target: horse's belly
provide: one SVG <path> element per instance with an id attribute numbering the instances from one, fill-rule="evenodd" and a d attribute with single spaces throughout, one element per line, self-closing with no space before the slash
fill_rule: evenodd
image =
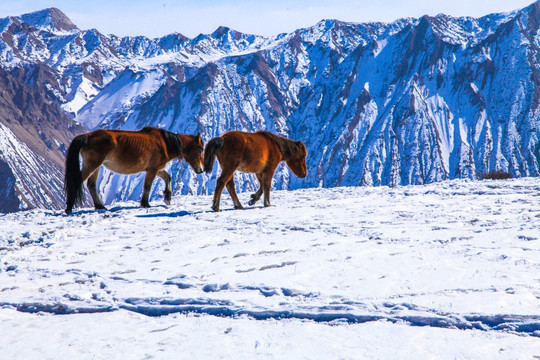
<path id="1" fill-rule="evenodd" d="M 265 168 L 265 163 L 257 161 L 256 162 L 250 163 L 243 163 L 236 169 L 242 172 L 249 173 L 258 173 L 262 172 Z"/>
<path id="2" fill-rule="evenodd" d="M 249 173 L 260 173 L 264 171 L 268 164 L 268 154 L 261 151 L 252 151 L 244 155 L 244 159 L 239 165 L 237 169 L 242 172 Z"/>
<path id="3" fill-rule="evenodd" d="M 146 167 L 145 164 L 136 162 L 122 162 L 106 160 L 103 164 L 106 168 L 112 171 L 117 173 L 126 175 L 139 173 L 140 172 L 145 171 Z"/>

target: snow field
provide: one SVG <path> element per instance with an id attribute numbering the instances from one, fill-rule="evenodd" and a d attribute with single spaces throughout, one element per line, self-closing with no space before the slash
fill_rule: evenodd
<path id="1" fill-rule="evenodd" d="M 412 358 L 532 358 L 540 356 L 540 289 L 540 184 L 536 177 L 513 180 L 476 182 L 458 180 L 427 185 L 389 188 L 351 187 L 272 192 L 272 207 L 263 209 L 261 204 L 235 211 L 227 194 L 222 195 L 222 213 L 210 211 L 211 196 L 175 196 L 169 208 L 156 201 L 151 209 L 141 209 L 136 202 L 116 203 L 105 213 L 82 208 L 69 217 L 60 212 L 36 210 L 0 216 L 0 332 L 10 335 L 0 337 L 0 358 L 74 358 L 122 358 L 127 353 L 133 358 L 209 358 Z M 239 198 L 246 205 L 250 194 L 242 193 Z"/>

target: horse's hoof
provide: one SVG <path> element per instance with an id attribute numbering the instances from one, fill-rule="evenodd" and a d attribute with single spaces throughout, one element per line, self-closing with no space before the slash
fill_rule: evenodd
<path id="1" fill-rule="evenodd" d="M 212 210 L 215 212 L 219 212 L 220 211 L 219 207 L 212 206 Z"/>
<path id="2" fill-rule="evenodd" d="M 72 213 L 72 209 L 66 209 L 65 212 L 68 216 L 69 215 Z"/>
<path id="3" fill-rule="evenodd" d="M 243 209 L 245 208 L 241 205 L 236 205 L 235 204 L 234 209 Z"/>
<path id="4" fill-rule="evenodd" d="M 257 202 L 253 199 L 252 199 L 248 201 L 248 204 L 251 206 L 255 204 Z"/>
<path id="5" fill-rule="evenodd" d="M 106 212 L 107 208 L 105 206 L 101 205 L 102 206 L 95 206 L 95 210 L 97 211 L 101 210 L 105 210 Z"/>
<path id="6" fill-rule="evenodd" d="M 171 200 L 172 196 L 172 194 L 168 192 L 165 192 L 164 195 L 164 201 L 166 205 L 170 205 Z"/>

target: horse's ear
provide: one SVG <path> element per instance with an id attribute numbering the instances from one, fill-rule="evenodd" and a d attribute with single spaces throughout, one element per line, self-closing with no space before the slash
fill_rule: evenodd
<path id="1" fill-rule="evenodd" d="M 200 133 L 198 133 L 196 137 L 196 141 L 200 143 L 202 140 Z"/>
<path id="2" fill-rule="evenodd" d="M 301 141 L 296 141 L 296 144 L 299 149 L 303 149 L 301 151 L 307 154 L 307 150 L 305 144 Z"/>

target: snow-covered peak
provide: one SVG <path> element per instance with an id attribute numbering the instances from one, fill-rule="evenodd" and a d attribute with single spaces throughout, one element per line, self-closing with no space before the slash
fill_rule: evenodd
<path id="1" fill-rule="evenodd" d="M 255 51 L 271 40 L 262 36 L 242 33 L 224 26 L 220 26 L 212 34 L 201 34 L 196 37 L 186 44 L 186 49 L 189 53 L 204 56 L 206 59 L 206 55 L 211 54 L 216 57 L 220 58 L 226 56 L 236 55 L 241 52 L 251 51 Z"/>
<path id="2" fill-rule="evenodd" d="M 174 33 L 163 36 L 157 40 L 160 47 L 167 51 L 172 51 L 177 52 L 186 45 L 191 39 L 187 37 L 182 34 L 178 33 Z"/>
<path id="3" fill-rule="evenodd" d="M 230 38 L 232 37 L 233 38 L 237 40 L 241 38 L 243 35 L 242 33 L 229 28 L 229 27 L 224 26 L 220 26 L 210 35 L 213 37 L 217 39 L 226 36 Z"/>
<path id="4" fill-rule="evenodd" d="M 64 13 L 56 8 L 53 7 L 49 8 L 19 16 L 18 19 L 22 22 L 26 23 L 31 26 L 40 29 L 50 31 L 69 31 L 78 29 Z"/>

